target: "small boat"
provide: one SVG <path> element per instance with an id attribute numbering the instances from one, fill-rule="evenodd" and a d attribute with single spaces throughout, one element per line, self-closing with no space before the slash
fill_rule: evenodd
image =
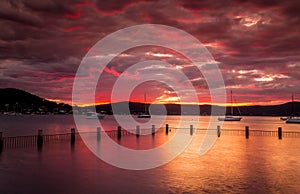
<path id="1" fill-rule="evenodd" d="M 284 117 L 280 117 L 280 120 L 286 121 L 287 120 L 292 117 L 288 117 L 286 116 Z"/>
<path id="2" fill-rule="evenodd" d="M 287 119 L 286 122 L 287 123 L 299 123 L 300 125 L 300 117 L 291 117 Z"/>
<path id="3" fill-rule="evenodd" d="M 104 115 L 96 112 L 87 112 L 86 115 L 86 119 L 104 119 Z"/>
<path id="4" fill-rule="evenodd" d="M 144 102 L 145 100 L 144 109 L 144 113 L 138 115 L 137 117 L 140 118 L 151 118 L 151 115 L 149 114 L 148 113 L 146 99 L 146 94 L 144 94 Z"/>
<path id="5" fill-rule="evenodd" d="M 218 120 L 221 121 L 239 121 L 243 118 L 242 117 L 232 116 L 228 115 L 224 117 L 219 117 Z"/>
<path id="6" fill-rule="evenodd" d="M 151 115 L 147 114 L 140 114 L 136 117 L 141 118 L 151 118 Z"/>
<path id="7" fill-rule="evenodd" d="M 231 92 L 231 115 L 227 115 L 224 117 L 219 117 L 218 120 L 221 121 L 239 121 L 243 118 L 239 116 L 234 116 L 233 108 L 232 91 Z M 237 108 L 239 112 L 239 114 L 241 114 L 239 109 L 237 106 Z"/>

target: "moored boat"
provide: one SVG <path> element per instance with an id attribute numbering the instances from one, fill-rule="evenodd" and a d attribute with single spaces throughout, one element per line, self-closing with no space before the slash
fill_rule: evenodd
<path id="1" fill-rule="evenodd" d="M 239 121 L 243 118 L 242 117 L 232 116 L 229 115 L 224 117 L 219 117 L 218 120 L 221 121 Z"/>
<path id="2" fill-rule="evenodd" d="M 136 117 L 140 118 L 151 118 L 151 115 L 147 114 L 141 114 Z"/>
<path id="3" fill-rule="evenodd" d="M 286 121 L 286 123 L 296 123 L 300 124 L 300 117 L 290 117 L 292 118 L 288 118 Z"/>
<path id="4" fill-rule="evenodd" d="M 288 119 L 292 117 L 280 117 L 280 120 L 286 121 Z"/>
<path id="5" fill-rule="evenodd" d="M 151 115 L 149 114 L 148 113 L 146 99 L 146 94 L 144 94 L 144 102 L 145 100 L 144 109 L 144 113 L 138 115 L 137 118 L 151 118 Z"/>
<path id="6" fill-rule="evenodd" d="M 219 117 L 218 120 L 221 121 L 239 121 L 243 118 L 240 116 L 234 116 L 233 106 L 233 102 L 232 91 L 231 92 L 231 108 L 230 106 L 231 110 L 231 115 L 227 115 L 223 117 Z M 240 111 L 238 107 L 237 108 L 240 115 Z"/>

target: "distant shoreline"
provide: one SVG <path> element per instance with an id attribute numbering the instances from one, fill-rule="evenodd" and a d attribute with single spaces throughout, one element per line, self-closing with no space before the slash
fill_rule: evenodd
<path id="1" fill-rule="evenodd" d="M 97 111 L 107 115 L 118 114 L 128 114 L 127 110 L 129 109 L 131 115 L 135 115 L 142 114 L 145 110 L 145 104 L 136 102 L 121 102 L 110 104 L 106 104 L 82 107 L 76 106 L 73 107 L 67 104 L 54 102 L 37 96 L 24 91 L 12 88 L 5 89 L 0 89 L 0 114 L 9 114 L 13 115 L 18 114 L 29 114 L 27 115 L 35 114 L 39 115 L 58 114 L 62 114 L 62 115 L 75 113 L 76 114 L 84 114 L 90 111 Z M 214 105 L 208 105 L 164 104 L 165 110 L 161 110 L 161 104 L 151 104 L 149 111 L 152 115 L 195 115 L 199 109 L 201 116 L 210 115 L 212 110 L 214 110 L 214 115 L 224 115 L 224 108 L 226 109 L 226 113 L 230 115 L 230 107 L 226 107 Z M 289 102 L 277 105 L 267 105 L 239 106 L 240 112 L 234 112 L 233 115 L 250 116 L 292 116 L 290 115 L 299 116 L 300 114 L 300 102 L 293 101 L 295 102 Z M 118 107 L 118 110 L 113 110 L 111 106 Z M 180 112 L 184 109 L 184 113 Z"/>

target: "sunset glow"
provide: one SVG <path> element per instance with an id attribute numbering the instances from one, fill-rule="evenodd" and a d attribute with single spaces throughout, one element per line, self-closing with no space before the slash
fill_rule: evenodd
<path id="1" fill-rule="evenodd" d="M 2 31 L 0 35 L 1 54 L 0 63 L 0 88 L 18 88 L 55 102 L 72 104 L 72 88 L 75 75 L 82 59 L 99 40 L 112 33 L 130 26 L 149 23 L 166 25 L 180 29 L 190 34 L 199 40 L 209 51 L 218 65 L 223 76 L 227 94 L 232 90 L 236 98 L 237 105 L 272 105 L 288 102 L 293 92 L 296 100 L 300 101 L 300 88 L 299 84 L 300 72 L 299 6 L 297 1 L 219 1 L 191 1 L 187 0 L 173 1 L 114 1 L 113 6 L 109 2 L 99 1 L 55 1 L 51 4 L 28 0 L 14 2 L 4 1 L 0 3 L 1 10 L 0 21 Z M 152 75 L 153 79 L 162 78 L 172 78 L 177 71 L 183 72 L 189 79 L 198 92 L 199 103 L 189 99 L 190 91 L 186 91 L 181 99 L 175 95 L 173 90 L 164 84 L 155 82 L 146 83 L 134 92 L 128 100 L 118 96 L 117 101 L 127 101 L 144 102 L 143 94 L 147 93 L 149 103 L 211 104 L 210 93 L 205 78 L 198 73 L 189 60 L 174 50 L 153 45 L 149 45 L 130 49 L 115 57 L 103 71 L 98 83 L 95 96 L 96 104 L 110 103 L 113 85 L 120 76 L 137 80 L 143 78 L 147 73 Z M 171 64 L 168 68 L 154 62 L 135 71 L 128 71 L 128 68 L 139 62 L 148 60 L 156 60 Z M 168 40 L 179 43 L 184 41 L 183 37 L 175 36 L 168 36 L 162 31 L 160 36 Z M 88 69 L 90 77 L 100 69 Z M 185 87 L 186 82 L 179 80 L 175 85 Z M 95 104 L 93 102 L 84 102 L 80 106 Z M 193 45 L 185 45 L 188 49 L 193 49 Z M 100 49 L 98 57 L 103 57 Z M 83 95 L 93 95 L 84 92 Z M 117 43 L 111 46 L 118 47 Z"/>

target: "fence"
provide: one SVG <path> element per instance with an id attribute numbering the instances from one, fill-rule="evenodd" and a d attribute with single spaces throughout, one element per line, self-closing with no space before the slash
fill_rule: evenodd
<path id="1" fill-rule="evenodd" d="M 189 133 L 190 135 L 199 134 L 205 134 L 210 130 L 214 133 L 219 137 L 222 135 L 236 135 L 240 136 L 243 135 L 247 139 L 252 136 L 278 137 L 278 139 L 282 139 L 283 137 L 290 138 L 300 138 L 300 132 L 292 131 L 282 131 L 282 127 L 278 127 L 278 131 L 260 130 L 250 130 L 247 125 L 244 130 L 232 129 L 221 129 L 219 125 L 216 129 L 199 129 L 201 128 L 194 129 L 192 124 L 189 128 L 171 128 L 167 123 L 165 128 L 154 129 L 156 128 L 153 124 L 151 129 L 141 129 L 138 125 L 136 129 L 128 130 L 121 129 L 121 127 L 118 127 L 117 130 L 103 131 L 99 128 L 94 132 L 81 132 L 80 134 L 96 134 L 98 142 L 105 134 L 113 138 L 115 137 L 119 139 L 123 136 L 131 136 L 135 135 L 138 139 L 142 133 L 142 132 L 154 136 L 158 133 L 165 133 L 167 136 L 170 132 L 174 132 Z M 0 134 L 0 152 L 5 148 L 18 148 L 29 147 L 34 146 L 41 147 L 45 144 L 49 144 L 55 142 L 66 142 L 70 141 L 73 145 L 77 139 L 78 141 L 81 137 L 78 132 L 76 133 L 74 128 L 72 128 L 71 133 L 57 134 L 43 134 L 42 130 L 38 130 L 38 135 L 21 136 L 9 137 L 5 137 L 1 131 Z"/>

